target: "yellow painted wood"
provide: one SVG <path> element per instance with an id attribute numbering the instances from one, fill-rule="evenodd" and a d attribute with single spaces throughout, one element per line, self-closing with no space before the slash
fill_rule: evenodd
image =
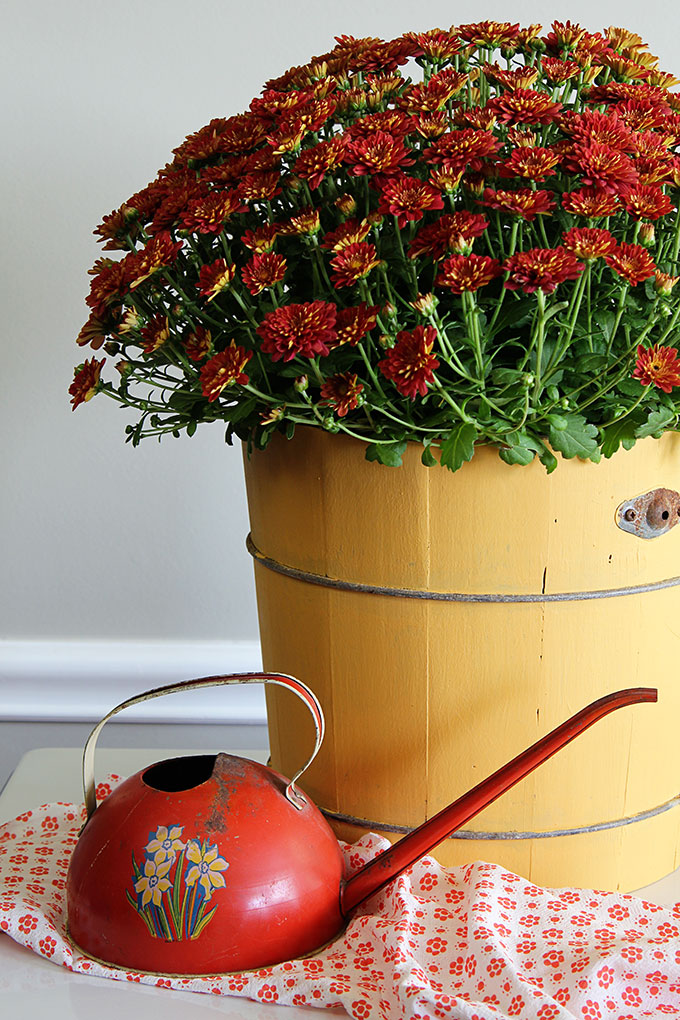
<path id="1" fill-rule="evenodd" d="M 602 721 L 468 824 L 477 831 L 541 831 L 591 825 L 646 811 L 678 794 L 680 690 L 676 677 L 680 637 L 680 588 L 588 601 L 503 604 L 419 601 L 332 590 L 278 575 L 257 564 L 256 579 L 265 668 L 293 673 L 316 689 L 329 722 L 325 746 L 302 784 L 321 807 L 389 824 L 414 825 L 433 814 L 596 697 L 627 686 L 659 686 L 661 703 L 626 709 Z M 482 449 L 457 473 L 422 467 L 417 446 L 410 446 L 399 470 L 365 462 L 363 443 L 308 428 L 245 461 L 253 542 L 262 553 L 287 565 L 331 577 L 375 585 L 455 592 L 520 594 L 596 590 L 649 583 L 680 574 L 680 526 L 653 541 L 643 541 L 615 527 L 615 510 L 622 501 L 658 486 L 680 489 L 680 445 L 677 435 L 645 441 L 599 465 L 564 460 L 550 477 L 539 464 L 509 468 L 489 449 Z M 448 865 L 491 858 L 541 884 L 636 888 L 672 870 L 676 861 L 680 807 L 647 821 L 603 832 L 539 840 L 447 841 L 435 854 Z M 295 700 L 275 689 L 267 694 L 274 767 L 290 776 L 312 743 L 311 724 Z M 355 838 L 362 829 L 338 826 L 337 832 Z"/>

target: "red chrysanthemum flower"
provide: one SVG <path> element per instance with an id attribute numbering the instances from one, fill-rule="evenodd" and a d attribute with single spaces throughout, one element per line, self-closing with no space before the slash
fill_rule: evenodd
<path id="1" fill-rule="evenodd" d="M 468 108 L 460 107 L 455 111 L 453 122 L 458 127 L 470 127 L 482 131 L 491 131 L 495 126 L 497 122 L 497 117 L 494 111 L 487 106 L 476 106 Z"/>
<path id="2" fill-rule="evenodd" d="M 357 138 L 349 142 L 344 160 L 350 165 L 350 173 L 357 175 L 377 175 L 382 176 L 395 174 L 404 167 L 412 165 L 414 161 L 409 152 L 404 145 L 403 138 L 390 135 L 383 131 L 376 131 L 363 138 Z"/>
<path id="3" fill-rule="evenodd" d="M 110 332 L 110 327 L 98 316 L 93 312 L 81 329 L 76 340 L 77 344 L 80 346 L 90 345 L 92 349 L 97 350 L 101 348 L 105 342 Z"/>
<path id="4" fill-rule="evenodd" d="M 528 89 L 515 89 L 493 99 L 488 104 L 495 113 L 500 121 L 507 124 L 548 124 L 554 121 L 563 109 L 562 104 L 552 100 L 549 94 Z"/>
<path id="5" fill-rule="evenodd" d="M 518 46 L 520 28 L 519 24 L 507 23 L 500 23 L 492 21 L 483 21 L 478 23 L 461 25 L 453 29 L 459 37 L 477 47 L 510 49 Z"/>
<path id="6" fill-rule="evenodd" d="M 445 109 L 447 103 L 464 87 L 468 80 L 468 75 L 451 69 L 447 70 L 431 77 L 429 81 L 415 84 L 403 92 L 399 99 L 400 105 L 411 114 L 424 114 L 437 112 Z"/>
<path id="7" fill-rule="evenodd" d="M 435 140 L 445 133 L 449 125 L 447 112 L 441 111 L 420 115 L 416 119 L 415 130 L 424 138 L 428 140 Z"/>
<path id="8" fill-rule="evenodd" d="M 347 143 L 346 139 L 341 136 L 336 136 L 330 140 L 324 141 L 302 151 L 293 168 L 294 173 L 308 182 L 310 188 L 314 189 L 318 187 L 328 172 L 337 168 L 344 159 Z"/>
<path id="9" fill-rule="evenodd" d="M 253 173 L 245 175 L 239 182 L 237 189 L 238 193 L 243 200 L 248 202 L 263 201 L 268 201 L 277 195 L 281 193 L 280 181 L 281 179 L 279 170 Z"/>
<path id="10" fill-rule="evenodd" d="M 650 255 L 642 246 L 635 244 L 621 243 L 616 250 L 605 258 L 606 263 L 620 276 L 627 280 L 631 286 L 635 286 L 654 275 L 656 271 L 656 266 Z"/>
<path id="11" fill-rule="evenodd" d="M 331 260 L 332 271 L 331 280 L 335 288 L 351 286 L 367 276 L 376 267 L 382 263 L 374 246 L 367 242 L 357 242 L 343 247 Z"/>
<path id="12" fill-rule="evenodd" d="M 392 382 L 401 394 L 413 400 L 417 394 L 425 397 L 429 385 L 434 381 L 434 373 L 439 366 L 439 361 L 432 352 L 437 336 L 436 330 L 432 327 L 417 326 L 412 332 L 402 331 L 397 334 L 396 344 L 378 364 L 383 375 Z"/>
<path id="13" fill-rule="evenodd" d="M 181 179 L 175 183 L 174 178 L 168 179 L 173 182 L 166 195 L 158 206 L 147 229 L 152 236 L 168 231 L 178 225 L 180 214 L 184 213 L 192 201 L 197 201 L 210 193 L 204 181 L 197 181 L 195 177 L 191 180 L 183 183 Z"/>
<path id="14" fill-rule="evenodd" d="M 616 111 L 621 120 L 633 131 L 643 132 L 655 130 L 662 130 L 666 125 L 669 111 L 655 102 L 641 98 L 630 99 L 617 104 Z"/>
<path id="15" fill-rule="evenodd" d="M 471 128 L 462 128 L 443 135 L 424 151 L 424 158 L 429 162 L 461 170 L 468 166 L 475 170 L 479 168 L 481 159 L 496 153 L 502 144 L 490 131 Z"/>
<path id="16" fill-rule="evenodd" d="M 101 318 L 105 318 L 111 309 L 120 305 L 128 285 L 126 267 L 126 260 L 118 262 L 108 259 L 98 259 L 89 273 L 93 278 L 90 285 L 90 292 L 86 299 L 87 305 Z"/>
<path id="17" fill-rule="evenodd" d="M 181 241 L 173 242 L 169 233 L 163 232 L 152 238 L 145 247 L 128 255 L 124 260 L 127 279 L 131 290 L 138 286 L 151 275 L 173 263 L 183 246 Z"/>
<path id="18" fill-rule="evenodd" d="M 628 125 L 619 119 L 615 110 L 605 113 L 595 110 L 587 109 L 579 113 L 572 111 L 566 111 L 560 119 L 560 126 L 564 132 L 572 138 L 574 144 L 587 145 L 591 143 L 597 143 L 622 152 L 633 152 L 635 148 L 635 135 Z"/>
<path id="19" fill-rule="evenodd" d="M 211 402 L 217 399 L 226 387 L 235 383 L 244 385 L 249 381 L 249 377 L 245 371 L 245 367 L 254 353 L 236 345 L 233 340 L 231 345 L 205 363 L 200 372 L 200 382 L 202 393 Z"/>
<path id="20" fill-rule="evenodd" d="M 186 210 L 180 217 L 181 226 L 188 232 L 209 233 L 217 234 L 221 232 L 225 224 L 233 215 L 247 211 L 247 207 L 236 190 L 214 191 L 208 195 L 191 201 Z"/>
<path id="21" fill-rule="evenodd" d="M 309 133 L 309 127 L 305 119 L 301 117 L 294 116 L 276 122 L 276 127 L 267 137 L 267 141 L 273 153 L 278 156 L 297 152 L 301 147 L 303 141 Z"/>
<path id="22" fill-rule="evenodd" d="M 487 78 L 502 85 L 508 90 L 523 89 L 530 89 L 535 83 L 538 77 L 538 68 L 534 67 L 523 66 L 510 70 L 502 68 L 498 63 L 487 63 L 482 64 L 482 71 Z"/>
<path id="23" fill-rule="evenodd" d="M 103 245 L 104 250 L 128 250 L 126 235 L 135 233 L 135 221 L 137 217 L 136 211 L 127 204 L 123 204 L 120 208 L 103 217 L 102 223 L 92 232 L 107 243 Z"/>
<path id="24" fill-rule="evenodd" d="M 73 380 L 68 391 L 71 397 L 72 411 L 82 403 L 90 400 L 96 393 L 99 387 L 101 370 L 107 359 L 99 361 L 93 357 L 85 362 L 75 370 Z"/>
<path id="25" fill-rule="evenodd" d="M 441 193 L 428 183 L 402 174 L 388 179 L 381 187 L 381 201 L 377 211 L 383 214 L 396 216 L 399 228 L 403 229 L 409 221 L 421 220 L 427 210 L 440 209 L 444 208 Z"/>
<path id="26" fill-rule="evenodd" d="M 338 310 L 336 322 L 337 335 L 334 341 L 328 346 L 336 347 L 346 344 L 354 346 L 360 342 L 376 325 L 380 306 L 367 306 L 364 301 L 357 306 L 352 306 Z"/>
<path id="27" fill-rule="evenodd" d="M 513 255 L 505 263 L 503 267 L 510 275 L 503 285 L 510 290 L 521 290 L 525 293 L 532 293 L 539 289 L 546 293 L 553 292 L 560 283 L 577 278 L 585 267 L 576 258 L 573 253 L 562 247 L 551 249 L 533 249 Z"/>
<path id="28" fill-rule="evenodd" d="M 246 230 L 241 237 L 241 241 L 243 245 L 254 252 L 259 253 L 271 251 L 274 246 L 276 238 L 280 231 L 278 226 L 273 224 L 264 224 L 254 230 Z"/>
<path id="29" fill-rule="evenodd" d="M 287 267 L 286 259 L 281 255 L 271 252 L 272 253 L 255 254 L 249 263 L 244 266 L 241 273 L 244 282 L 251 294 L 256 295 L 280 282 L 284 278 Z"/>
<path id="30" fill-rule="evenodd" d="M 675 209 L 667 195 L 658 187 L 651 185 L 638 185 L 632 188 L 627 188 L 621 191 L 621 199 L 628 213 L 636 220 L 655 220 L 669 213 Z"/>
<path id="31" fill-rule="evenodd" d="M 462 253 L 470 250 L 474 239 L 482 235 L 488 226 L 488 220 L 482 215 L 473 213 L 467 210 L 460 210 L 455 213 L 442 216 L 434 223 L 420 229 L 409 247 L 408 254 L 412 260 L 422 255 L 430 255 L 434 261 L 439 261 L 449 253 L 454 252 Z"/>
<path id="32" fill-rule="evenodd" d="M 638 174 L 632 159 L 623 153 L 599 142 L 589 142 L 574 145 L 564 157 L 564 168 L 581 175 L 583 185 L 589 185 L 612 194 L 619 193 L 624 187 L 635 185 L 638 179 Z"/>
<path id="33" fill-rule="evenodd" d="M 657 344 L 650 348 L 645 348 L 641 345 L 638 346 L 636 366 L 633 372 L 633 377 L 639 380 L 643 386 L 654 385 L 666 393 L 670 393 L 673 388 L 680 385 L 680 363 L 677 356 L 678 352 L 676 348 L 661 347 Z"/>
<path id="34" fill-rule="evenodd" d="M 360 403 L 360 398 L 364 387 L 355 373 L 345 372 L 334 375 L 323 383 L 320 390 L 321 399 L 320 403 L 332 407 L 338 417 L 345 417 L 350 410 L 354 410 Z"/>
<path id="35" fill-rule="evenodd" d="M 354 121 L 349 127 L 343 137 L 345 141 L 354 141 L 367 138 L 379 131 L 395 138 L 403 138 L 414 130 L 414 121 L 412 117 L 400 110 L 389 109 L 368 114 Z"/>
<path id="36" fill-rule="evenodd" d="M 660 135 L 652 131 L 646 131 L 633 134 L 634 146 L 634 152 L 636 160 L 642 158 L 671 160 L 673 156 L 672 148 L 676 141 L 677 134 Z"/>
<path id="37" fill-rule="evenodd" d="M 405 33 L 404 38 L 412 45 L 411 56 L 416 57 L 424 57 L 433 62 L 442 62 L 452 60 L 460 51 L 460 43 L 454 32 L 448 32 L 438 29 L 434 29 L 423 33 L 409 32 Z"/>
<path id="38" fill-rule="evenodd" d="M 168 338 L 170 334 L 169 321 L 167 316 L 158 314 L 145 326 L 140 330 L 140 334 L 144 341 L 142 346 L 145 353 L 152 353 L 158 349 Z"/>
<path id="39" fill-rule="evenodd" d="M 320 244 L 321 248 L 329 249 L 336 252 L 348 246 L 365 240 L 371 230 L 371 224 L 367 219 L 359 220 L 353 218 L 342 223 L 333 230 L 326 233 Z"/>
<path id="40" fill-rule="evenodd" d="M 335 340 L 337 305 L 318 300 L 317 301 L 287 305 L 268 313 L 256 331 L 263 341 L 261 347 L 263 352 L 271 355 L 274 361 L 282 360 L 289 361 L 297 356 L 312 358 L 318 355 L 326 356 L 329 352 L 329 346 Z"/>
<path id="41" fill-rule="evenodd" d="M 503 272 L 498 260 L 485 256 L 471 255 L 452 255 L 441 264 L 440 271 L 435 280 L 435 284 L 448 289 L 456 294 L 475 291 L 489 283 Z"/>
<path id="42" fill-rule="evenodd" d="M 199 294 L 209 301 L 216 297 L 218 293 L 225 289 L 233 279 L 235 274 L 235 265 L 227 263 L 226 259 L 219 259 L 214 262 L 200 267 L 198 286 Z"/>
<path id="43" fill-rule="evenodd" d="M 465 170 L 452 167 L 441 167 L 432 170 L 429 180 L 432 185 L 445 193 L 451 194 L 455 192 L 459 186 Z"/>
<path id="44" fill-rule="evenodd" d="M 319 210 L 315 208 L 305 208 L 284 222 L 280 222 L 276 225 L 279 233 L 283 235 L 310 235 L 318 233 L 321 229 L 320 216 Z"/>
<path id="45" fill-rule="evenodd" d="M 185 350 L 190 359 L 197 362 L 202 360 L 211 352 L 212 346 L 212 335 L 210 330 L 198 324 L 194 329 L 185 336 L 183 341 Z"/>
<path id="46" fill-rule="evenodd" d="M 583 37 L 588 33 L 578 25 L 568 21 L 564 23 L 554 21 L 551 26 L 552 30 L 543 40 L 549 52 L 555 52 L 560 53 L 563 49 L 571 50 L 581 43 Z"/>
<path id="47" fill-rule="evenodd" d="M 528 221 L 534 220 L 536 216 L 551 212 L 555 205 L 554 197 L 547 190 L 533 190 L 526 188 L 507 191 L 487 188 L 479 200 L 485 206 L 519 216 Z"/>
<path id="48" fill-rule="evenodd" d="M 563 246 L 574 254 L 577 258 L 589 261 L 609 254 L 617 248 L 617 241 L 608 230 L 596 228 L 572 228 L 563 235 L 562 242 Z"/>
<path id="49" fill-rule="evenodd" d="M 538 147 L 524 146 L 515 149 L 500 167 L 501 172 L 503 176 L 526 178 L 538 182 L 553 174 L 561 159 L 560 153 L 552 149 Z"/>
<path id="50" fill-rule="evenodd" d="M 548 57 L 542 57 L 541 67 L 547 79 L 556 84 L 561 84 L 581 73 L 579 64 L 572 60 L 564 61 L 556 58 Z"/>
<path id="51" fill-rule="evenodd" d="M 565 210 L 579 217 L 590 219 L 604 218 L 616 213 L 621 206 L 617 196 L 596 188 L 582 188 L 562 195 L 562 205 Z"/>

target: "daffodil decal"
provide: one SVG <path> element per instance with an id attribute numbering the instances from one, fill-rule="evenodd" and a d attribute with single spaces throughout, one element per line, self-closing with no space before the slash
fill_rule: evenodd
<path id="1" fill-rule="evenodd" d="M 222 872 L 229 867 L 228 862 L 218 855 L 217 847 L 201 843 L 197 840 L 190 840 L 187 846 L 186 857 L 194 865 L 187 870 L 185 881 L 187 885 L 191 886 L 198 882 L 203 887 L 205 898 L 210 899 L 213 889 L 225 888 L 225 880 Z"/>
<path id="2" fill-rule="evenodd" d="M 214 891 L 226 888 L 224 873 L 230 865 L 219 853 L 218 845 L 197 838 L 181 839 L 184 827 L 171 823 L 158 826 L 155 832 L 151 832 L 140 863 L 132 856 L 134 895 L 126 889 L 127 899 L 146 925 L 151 936 L 168 941 L 177 941 L 197 938 L 212 918 L 218 906 L 207 907 Z"/>
<path id="3" fill-rule="evenodd" d="M 148 857 L 145 862 L 143 875 L 134 883 L 135 890 L 141 898 L 142 909 L 152 902 L 156 907 L 161 905 L 163 893 L 171 888 L 171 883 L 166 877 L 172 865 L 172 860 L 159 863 Z"/>
<path id="4" fill-rule="evenodd" d="M 184 844 L 179 837 L 180 837 L 184 828 L 180 826 L 159 826 L 155 834 L 146 847 L 147 854 L 153 855 L 156 862 L 164 861 L 168 859 L 173 860 L 177 853 L 184 849 Z"/>

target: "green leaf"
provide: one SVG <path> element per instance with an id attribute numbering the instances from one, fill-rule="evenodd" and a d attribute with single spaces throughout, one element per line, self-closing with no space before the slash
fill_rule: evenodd
<path id="1" fill-rule="evenodd" d="M 402 457 L 407 447 L 407 441 L 401 441 L 392 443 L 375 443 L 367 446 L 365 457 L 367 461 L 375 461 L 387 466 L 399 467 L 402 463 Z"/>
<path id="2" fill-rule="evenodd" d="M 595 320 L 602 331 L 604 338 L 608 343 L 611 338 L 613 329 L 616 318 L 616 314 L 612 311 L 607 311 L 595 316 Z"/>
<path id="3" fill-rule="evenodd" d="M 516 464 L 524 466 L 528 465 L 535 458 L 535 451 L 520 445 L 515 445 L 499 449 L 499 456 L 504 462 L 511 465 Z"/>
<path id="4" fill-rule="evenodd" d="M 539 459 L 544 466 L 548 474 L 552 473 L 556 468 L 558 463 L 555 457 L 548 447 L 542 444 L 542 448 L 539 454 Z"/>
<path id="5" fill-rule="evenodd" d="M 425 466 L 430 467 L 435 466 L 439 463 L 431 451 L 430 446 L 426 445 L 423 450 L 421 457 L 421 461 Z"/>
<path id="6" fill-rule="evenodd" d="M 588 424 L 583 416 L 574 414 L 564 416 L 566 421 L 566 428 L 561 429 L 549 428 L 549 439 L 550 445 L 568 459 L 577 456 L 583 459 L 590 459 L 595 451 L 599 451 L 598 442 L 598 430 L 594 425 Z"/>
<path id="7" fill-rule="evenodd" d="M 601 447 L 603 456 L 608 459 L 618 450 L 620 445 L 623 445 L 624 449 L 629 450 L 634 446 L 637 426 L 637 422 L 628 416 L 602 429 L 603 440 Z"/>
<path id="8" fill-rule="evenodd" d="M 568 427 L 568 418 L 562 415 L 551 413 L 546 416 L 550 427 L 558 431 L 565 431 Z"/>
<path id="9" fill-rule="evenodd" d="M 462 423 L 451 431 L 441 445 L 441 453 L 440 458 L 441 464 L 453 472 L 459 469 L 465 461 L 471 461 L 474 451 L 474 444 L 478 433 L 473 423 Z"/>
<path id="10" fill-rule="evenodd" d="M 668 430 L 670 425 L 675 422 L 677 415 L 669 409 L 664 408 L 662 409 L 650 412 L 646 422 L 638 427 L 635 431 L 635 438 L 644 438 L 650 436 L 658 436 L 665 431 Z"/>

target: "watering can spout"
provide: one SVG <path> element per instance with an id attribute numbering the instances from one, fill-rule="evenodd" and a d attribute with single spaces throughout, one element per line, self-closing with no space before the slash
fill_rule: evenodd
<path id="1" fill-rule="evenodd" d="M 346 882 L 341 891 L 341 912 L 345 915 L 427 853 L 550 757 L 600 719 L 617 709 L 637 703 L 657 701 L 658 691 L 652 688 L 634 688 L 612 693 L 592 703 L 566 721 L 404 838 L 363 867 Z"/>

